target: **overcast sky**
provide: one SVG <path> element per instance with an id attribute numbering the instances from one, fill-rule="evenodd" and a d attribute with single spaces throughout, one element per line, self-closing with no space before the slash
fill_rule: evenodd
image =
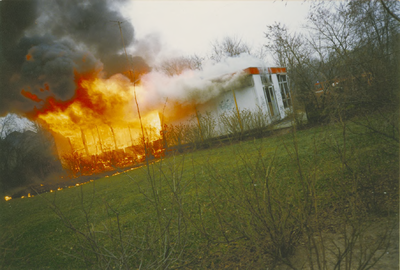
<path id="1" fill-rule="evenodd" d="M 311 1 L 270 1 L 129 1 L 123 9 L 123 14 L 131 19 L 135 30 L 136 39 L 140 39 L 151 33 L 158 33 L 163 46 L 163 50 L 173 51 L 177 54 L 188 55 L 192 54 L 205 55 L 210 51 L 212 41 L 225 36 L 236 36 L 255 48 L 262 46 L 265 42 L 264 32 L 266 31 L 266 26 L 278 21 L 287 25 L 290 30 L 298 29 L 304 24 Z"/>

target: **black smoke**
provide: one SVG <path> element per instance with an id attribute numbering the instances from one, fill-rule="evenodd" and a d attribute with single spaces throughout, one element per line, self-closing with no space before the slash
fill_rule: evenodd
<path id="1" fill-rule="evenodd" d="M 76 87 L 75 82 L 75 72 L 97 74 L 101 71 L 103 76 L 108 76 L 126 71 L 129 67 L 123 53 L 123 48 L 120 30 L 116 22 L 122 22 L 121 27 L 126 48 L 134 43 L 134 29 L 131 23 L 118 12 L 118 6 L 122 1 L 93 0 L 89 1 L 75 0 L 56 0 L 52 1 L 40 0 L 2 0 L 0 4 L 0 116 L 10 112 L 24 113 L 31 111 L 35 107 L 39 108 L 44 105 L 46 97 L 50 96 L 63 101 L 71 99 L 74 95 Z M 130 57 L 133 68 L 147 70 L 150 68 L 140 56 Z M 22 89 L 37 96 L 40 102 L 35 102 L 21 95 Z"/>

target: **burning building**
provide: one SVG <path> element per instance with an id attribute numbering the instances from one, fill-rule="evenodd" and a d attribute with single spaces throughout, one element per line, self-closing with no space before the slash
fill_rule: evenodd
<path id="1" fill-rule="evenodd" d="M 235 112 L 241 129 L 250 129 L 244 113 L 259 111 L 263 116 L 262 121 L 268 123 L 285 118 L 290 110 L 291 100 L 285 68 L 256 68 L 263 65 L 260 59 L 245 55 L 223 59 L 217 63 L 206 63 L 198 70 L 187 69 L 176 75 L 169 76 L 150 69 L 142 47 L 136 44 L 134 28 L 115 8 L 114 1 L 80 1 L 74 0 L 65 2 L 53 1 L 5 1 L 0 10 L 2 27 L 1 34 L 0 69 L 5 72 L 0 73 L 0 115 L 15 112 L 37 122 L 53 134 L 60 159 L 64 160 L 63 166 L 88 173 L 134 162 L 143 158 L 143 144 L 155 155 L 162 147 L 160 140 L 165 133 L 164 124 L 181 123 L 190 116 L 197 119 L 199 129 L 207 114 L 217 118 Z M 226 133 L 226 127 L 216 125 L 216 135 Z M 122 44 L 133 49 L 132 55 L 127 55 Z"/>
<path id="2" fill-rule="evenodd" d="M 123 34 L 123 43 L 128 47 L 137 42 L 133 25 L 116 9 L 117 3 L 109 0 L 53 2 L 39 0 L 37 1 L 3 1 L 0 7 L 1 36 L 0 43 L 0 70 L 0 116 L 13 112 L 38 123 L 54 135 L 60 160 L 68 154 L 71 168 L 84 167 L 90 163 L 93 170 L 94 164 L 104 164 L 106 160 L 126 160 L 125 149 L 140 142 L 140 126 L 134 99 L 134 90 L 130 80 L 124 75 L 131 69 L 135 70 L 135 80 L 144 73 L 149 72 L 149 67 L 142 55 L 144 50 L 136 49 L 134 54 L 129 56 L 130 64 L 128 65 L 123 50 L 121 39 Z M 146 128 L 158 120 L 157 111 L 145 111 L 142 116 Z M 125 22 L 120 30 L 115 22 Z M 153 140 L 150 134 L 147 139 Z"/>

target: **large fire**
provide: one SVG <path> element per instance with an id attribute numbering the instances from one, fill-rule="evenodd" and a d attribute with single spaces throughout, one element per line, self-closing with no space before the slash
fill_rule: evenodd
<path id="1" fill-rule="evenodd" d="M 106 80 L 96 75 L 82 75 L 75 73 L 75 79 L 76 89 L 74 97 L 67 101 L 56 100 L 53 96 L 41 97 L 23 89 L 20 94 L 39 104 L 32 113 L 31 118 L 37 119 L 43 126 L 53 132 L 59 155 L 65 166 L 74 171 L 87 174 L 112 168 L 112 162 L 125 166 L 139 161 L 144 158 L 144 152 L 142 131 L 135 100 L 135 91 L 140 99 L 140 93 L 144 91 L 140 85 L 135 85 L 126 77 L 120 74 L 115 75 Z M 162 146 L 160 138 L 161 126 L 158 110 L 141 112 L 141 116 L 143 125 L 146 144 L 149 149 L 148 154 L 159 153 Z M 81 161 L 71 165 L 66 163 L 74 163 L 72 159 L 81 159 L 90 162 L 89 168 L 83 169 Z M 44 86 L 44 91 L 48 90 L 48 86 Z"/>
<path id="2" fill-rule="evenodd" d="M 37 46 L 30 49 L 25 62 L 25 69 L 34 71 L 45 61 L 49 62 L 46 71 L 36 78 L 23 78 L 19 94 L 37 106 L 26 116 L 31 119 L 36 120 L 44 127 L 51 131 L 54 137 L 60 159 L 64 167 L 75 176 L 110 170 L 116 167 L 125 167 L 163 154 L 164 147 L 182 144 L 183 128 L 190 128 L 191 124 L 181 126 L 175 130 L 172 125 L 186 118 L 197 118 L 197 122 L 192 126 L 201 128 L 197 106 L 205 104 L 225 91 L 241 83 L 241 73 L 236 72 L 241 69 L 244 62 L 248 63 L 248 58 L 240 58 L 210 66 L 206 66 L 204 70 L 188 70 L 176 76 L 168 76 L 162 72 L 140 71 L 144 76 L 127 72 L 116 74 L 106 79 L 102 70 L 103 65 L 88 53 L 71 50 L 67 44 L 50 43 L 45 47 Z M 60 54 L 48 53 L 49 45 L 55 51 L 63 50 Z M 55 66 L 60 67 L 53 72 L 46 72 Z M 221 76 L 232 73 L 238 75 Z M 189 137 L 198 135 L 189 133 Z M 64 61 L 69 65 L 61 65 Z M 140 77 L 142 82 L 136 83 Z M 139 114 L 138 103 L 141 109 Z M 259 60 L 253 62 L 259 64 Z"/>

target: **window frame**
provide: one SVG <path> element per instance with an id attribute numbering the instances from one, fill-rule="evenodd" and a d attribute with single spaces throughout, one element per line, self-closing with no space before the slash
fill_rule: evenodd
<path id="1" fill-rule="evenodd" d="M 289 85 L 286 74 L 277 74 L 277 77 L 280 90 L 283 104 L 285 109 L 290 108 L 291 108 L 292 104 L 292 99 L 291 94 L 289 89 Z"/>

